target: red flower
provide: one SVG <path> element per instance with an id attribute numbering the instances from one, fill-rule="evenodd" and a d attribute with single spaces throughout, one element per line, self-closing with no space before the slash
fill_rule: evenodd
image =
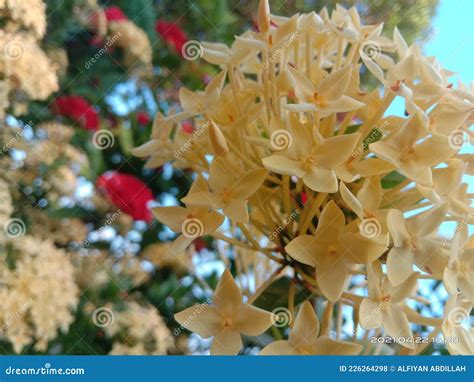
<path id="1" fill-rule="evenodd" d="M 67 117 L 78 123 L 84 128 L 88 130 L 97 130 L 99 126 L 99 119 L 98 114 L 91 104 L 86 100 L 79 96 L 62 96 L 57 98 L 53 107 L 57 114 Z"/>
<path id="2" fill-rule="evenodd" d="M 150 123 L 151 119 L 149 115 L 145 112 L 139 111 L 141 112 L 137 112 L 137 122 L 142 125 L 147 125 Z"/>
<path id="3" fill-rule="evenodd" d="M 188 134 L 192 134 L 194 130 L 193 124 L 189 121 L 183 121 L 182 124 L 181 130 L 186 133 Z"/>
<path id="4" fill-rule="evenodd" d="M 105 193 L 108 200 L 123 212 L 133 217 L 134 220 L 143 220 L 150 224 L 152 218 L 152 214 L 148 205 L 150 201 L 154 200 L 153 194 L 148 186 L 142 181 L 133 175 L 110 170 L 104 173 L 97 180 L 96 185 L 98 189 Z"/>
<path id="5" fill-rule="evenodd" d="M 196 251 L 198 252 L 202 251 L 202 250 L 207 248 L 207 245 L 205 241 L 201 238 L 196 238 L 193 243 Z"/>
<path id="6" fill-rule="evenodd" d="M 128 20 L 127 16 L 125 14 L 121 8 L 117 6 L 110 6 L 112 7 L 108 7 L 104 10 L 107 21 L 113 21 Z"/>
<path id="7" fill-rule="evenodd" d="M 304 191 L 302 192 L 301 193 L 301 202 L 304 206 L 306 204 L 308 199 L 307 195 Z"/>
<path id="8" fill-rule="evenodd" d="M 177 53 L 181 55 L 183 45 L 185 44 L 188 39 L 184 31 L 180 27 L 173 23 L 162 20 L 159 20 L 156 24 L 156 30 L 159 35 L 168 43 L 173 45 Z"/>

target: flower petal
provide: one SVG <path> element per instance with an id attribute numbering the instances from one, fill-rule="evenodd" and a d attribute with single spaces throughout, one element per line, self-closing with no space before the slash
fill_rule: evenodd
<path id="1" fill-rule="evenodd" d="M 188 206 L 203 207 L 213 209 L 217 209 L 222 207 L 222 197 L 218 194 L 207 192 L 193 192 L 180 200 Z"/>
<path id="2" fill-rule="evenodd" d="M 285 109 L 291 112 L 297 113 L 310 112 L 317 111 L 318 109 L 315 104 L 305 103 L 299 103 L 297 104 L 288 104 L 284 105 Z"/>
<path id="3" fill-rule="evenodd" d="M 227 327 L 214 336 L 210 351 L 211 355 L 237 355 L 242 347 L 243 345 L 240 333 L 232 328 Z"/>
<path id="4" fill-rule="evenodd" d="M 318 243 L 314 235 L 303 235 L 297 237 L 292 240 L 286 245 L 285 250 L 291 257 L 300 262 L 314 267 L 317 263 L 315 255 L 322 247 Z"/>
<path id="5" fill-rule="evenodd" d="M 334 340 L 326 336 L 322 336 L 318 338 L 314 347 L 314 355 L 356 355 L 360 353 L 363 347 L 359 344 L 349 342 L 345 341 Z"/>
<path id="6" fill-rule="evenodd" d="M 317 281 L 320 288 L 324 295 L 331 301 L 335 302 L 339 299 L 343 291 L 347 281 L 350 270 L 348 264 L 342 259 L 341 259 L 335 263 L 332 263 L 331 266 L 321 266 L 317 267 L 316 274 Z"/>
<path id="7" fill-rule="evenodd" d="M 255 169 L 248 172 L 241 178 L 238 181 L 237 185 L 233 189 L 234 194 L 238 195 L 241 199 L 247 199 L 251 196 L 258 190 L 265 180 L 265 178 L 268 173 L 267 169 L 259 168 L 260 169 Z"/>
<path id="8" fill-rule="evenodd" d="M 448 267 L 444 270 L 443 278 L 443 282 L 446 289 L 449 293 L 454 294 L 454 295 L 458 293 L 457 288 L 458 290 L 458 277 L 457 272 L 456 272 L 452 269 Z"/>
<path id="9" fill-rule="evenodd" d="M 303 177 L 304 183 L 313 191 L 329 193 L 334 193 L 338 191 L 338 185 L 337 178 L 333 170 L 327 169 L 320 167 L 312 167 Z"/>
<path id="10" fill-rule="evenodd" d="M 467 277 L 471 277 L 471 281 L 464 278 L 459 278 L 458 281 L 458 286 L 461 293 L 464 296 L 472 303 L 474 303 L 474 288 L 473 281 L 474 283 L 473 277 L 471 272 L 471 275 Z"/>
<path id="11" fill-rule="evenodd" d="M 320 166 L 332 169 L 336 168 L 346 161 L 351 155 L 357 145 L 360 135 L 360 134 L 355 133 L 353 134 L 349 134 L 328 138 L 316 148 L 315 155 L 317 165 Z"/>
<path id="12" fill-rule="evenodd" d="M 213 303 L 220 314 L 225 317 L 236 317 L 241 308 L 242 304 L 242 295 L 240 289 L 234 280 L 229 270 L 227 268 L 221 276 L 216 288 L 215 292 L 213 296 Z"/>
<path id="13" fill-rule="evenodd" d="M 340 235 L 345 226 L 345 218 L 343 213 L 332 199 L 324 208 L 320 216 L 316 230 L 316 234 L 320 235 L 326 241 L 334 243 L 338 243 Z"/>
<path id="14" fill-rule="evenodd" d="M 305 173 L 300 167 L 301 162 L 294 160 L 288 158 L 283 156 L 277 155 L 272 155 L 272 156 L 262 159 L 262 164 L 268 169 L 274 172 L 279 174 L 290 175 L 294 175 L 302 179 Z"/>
<path id="15" fill-rule="evenodd" d="M 163 224 L 168 226 L 172 231 L 177 233 L 182 232 L 182 225 L 187 216 L 189 212 L 186 208 L 178 206 L 169 206 L 165 207 L 160 207 L 152 208 L 152 212 L 157 219 L 159 221 Z"/>
<path id="16" fill-rule="evenodd" d="M 381 204 L 382 198 L 382 189 L 380 179 L 376 176 L 366 178 L 360 191 L 358 192 L 357 197 L 360 201 L 366 211 L 372 212 L 377 210 Z"/>
<path id="17" fill-rule="evenodd" d="M 289 335 L 289 342 L 296 348 L 304 347 L 305 348 L 312 346 L 318 336 L 320 327 L 318 318 L 310 302 L 306 300 L 302 305 L 297 315 L 292 329 Z"/>
<path id="18" fill-rule="evenodd" d="M 340 193 L 342 198 L 347 205 L 360 219 L 364 219 L 364 213 L 363 208 L 360 202 L 351 192 L 343 182 L 341 180 L 340 185 Z"/>
<path id="19" fill-rule="evenodd" d="M 234 327 L 241 333 L 248 336 L 256 336 L 260 335 L 266 331 L 272 324 L 272 313 L 263 310 L 248 304 L 243 304 L 238 314 Z"/>
<path id="20" fill-rule="evenodd" d="M 293 82 L 295 89 L 295 93 L 297 97 L 301 100 L 307 100 L 311 99 L 316 91 L 316 88 L 314 84 L 305 74 L 298 70 L 288 65 L 288 72 Z"/>
<path id="21" fill-rule="evenodd" d="M 334 101 L 330 101 L 325 107 L 321 109 L 321 116 L 324 117 L 329 115 L 333 113 L 347 112 L 363 108 L 365 104 L 356 100 L 353 98 L 347 96 L 343 96 L 339 99 Z"/>
<path id="22" fill-rule="evenodd" d="M 218 192 L 222 190 L 227 187 L 231 187 L 234 183 L 236 178 L 235 172 L 229 170 L 229 166 L 228 166 L 224 157 L 216 157 L 212 162 L 210 166 L 209 173 L 209 184 L 213 192 Z"/>
<path id="23" fill-rule="evenodd" d="M 397 339 L 411 339 L 413 336 L 409 323 L 408 319 L 406 315 L 401 309 L 401 308 L 393 304 L 387 304 L 384 309 L 383 314 L 382 323 L 385 330 L 387 331 L 388 335 Z M 401 345 L 408 348 L 413 349 L 415 346 L 413 342 L 406 341 L 402 342 Z"/>
<path id="24" fill-rule="evenodd" d="M 214 307 L 206 304 L 198 304 L 175 314 L 174 317 L 177 322 L 185 328 L 200 335 L 201 337 L 206 338 L 216 335 L 222 328 L 223 323 L 221 318 Z"/>
<path id="25" fill-rule="evenodd" d="M 179 92 L 179 97 L 182 108 L 187 112 L 195 114 L 202 112 L 204 108 L 203 97 L 189 90 L 184 87 L 182 87 Z"/>
<path id="26" fill-rule="evenodd" d="M 409 234 L 406 222 L 401 211 L 393 209 L 390 209 L 387 215 L 387 223 L 389 231 L 393 239 L 395 247 L 403 247 L 405 240 L 409 238 Z"/>
<path id="27" fill-rule="evenodd" d="M 236 199 L 225 205 L 222 212 L 234 222 L 241 223 L 247 223 L 249 219 L 247 201 L 243 199 Z"/>
<path id="28" fill-rule="evenodd" d="M 441 206 L 443 207 L 432 208 L 423 212 L 423 213 L 416 215 L 408 221 L 410 227 L 410 231 L 415 233 L 421 237 L 426 236 L 436 231 L 444 220 L 446 214 L 446 210 L 445 206 Z"/>
<path id="29" fill-rule="evenodd" d="M 419 274 L 417 273 L 411 273 L 407 279 L 398 286 L 384 284 L 383 288 L 386 293 L 390 295 L 393 302 L 399 302 L 403 300 L 409 296 L 415 291 Z"/>
<path id="30" fill-rule="evenodd" d="M 378 303 L 371 299 L 366 298 L 362 300 L 359 310 L 359 319 L 361 326 L 365 329 L 375 329 L 381 327 L 382 323 L 382 304 Z"/>
<path id="31" fill-rule="evenodd" d="M 280 340 L 271 343 L 261 350 L 260 355 L 299 355 L 298 351 L 291 345 L 289 341 L 284 340 Z"/>
<path id="32" fill-rule="evenodd" d="M 373 239 L 365 237 L 357 233 L 346 232 L 341 238 L 340 245 L 344 250 L 344 258 L 352 263 L 361 264 L 369 263 L 377 259 L 385 252 L 388 247 L 388 235 L 378 237 Z"/>
<path id="33" fill-rule="evenodd" d="M 396 286 L 400 284 L 406 280 L 413 272 L 414 254 L 410 247 L 395 247 L 390 250 L 387 259 L 387 274 L 391 284 Z"/>
<path id="34" fill-rule="evenodd" d="M 346 91 L 350 81 L 353 68 L 352 64 L 344 67 L 333 72 L 321 80 L 318 87 L 318 93 L 319 93 L 329 100 L 337 100 L 341 98 Z"/>

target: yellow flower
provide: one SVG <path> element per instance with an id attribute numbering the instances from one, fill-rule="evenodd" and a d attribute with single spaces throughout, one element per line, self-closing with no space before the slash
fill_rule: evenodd
<path id="1" fill-rule="evenodd" d="M 445 260 L 440 248 L 439 242 L 434 235 L 445 216 L 445 208 L 433 208 L 407 220 L 403 216 L 402 212 L 398 210 L 392 209 L 387 213 L 387 223 L 389 231 L 393 239 L 393 247 L 390 251 L 387 258 L 387 271 L 388 277 L 391 283 L 396 286 L 402 283 L 412 274 L 414 262 L 421 269 L 430 273 L 439 272 L 439 269 L 443 269 L 445 265 Z"/>
<path id="2" fill-rule="evenodd" d="M 342 198 L 347 205 L 357 216 L 361 221 L 361 231 L 365 223 L 375 219 L 374 222 L 377 226 L 377 232 L 374 231 L 374 236 L 380 235 L 382 232 L 386 232 L 385 219 L 386 221 L 386 212 L 379 210 L 383 194 L 379 177 L 366 177 L 363 184 L 356 196 L 352 194 L 350 190 L 341 181 L 340 192 Z"/>
<path id="3" fill-rule="evenodd" d="M 260 353 L 260 355 L 358 355 L 362 349 L 361 345 L 354 343 L 343 341 L 334 340 L 325 335 L 319 336 L 320 325 L 317 317 L 310 302 L 306 301 L 302 305 L 296 317 L 294 325 L 289 335 L 288 340 L 282 340 L 276 341 L 266 346 Z"/>
<path id="4" fill-rule="evenodd" d="M 446 135 L 460 128 L 465 121 L 469 118 L 469 112 L 465 108 L 470 105 L 460 101 L 456 98 L 447 96 L 443 98 L 446 102 L 438 103 L 429 114 L 429 126 L 430 130 L 437 133 Z"/>
<path id="5" fill-rule="evenodd" d="M 370 151 L 385 160 L 394 164 L 400 173 L 412 180 L 424 186 L 428 187 L 432 185 L 432 176 L 431 167 L 443 162 L 453 156 L 457 150 L 449 145 L 448 138 L 443 136 L 437 135 L 428 136 L 426 128 L 426 116 L 421 112 L 417 112 L 406 122 L 405 126 L 392 135 L 387 141 L 379 141 L 369 145 Z"/>
<path id="6" fill-rule="evenodd" d="M 296 96 L 303 103 L 285 105 L 287 110 L 295 112 L 308 112 L 319 111 L 321 117 L 325 117 L 333 113 L 340 112 L 347 112 L 361 108 L 365 105 L 350 97 L 344 95 L 350 82 L 353 69 L 353 66 L 347 66 L 341 69 L 335 71 L 323 78 L 316 86 L 312 80 L 300 71 L 290 66 L 288 70 L 294 86 Z"/>
<path id="7" fill-rule="evenodd" d="M 474 304 L 474 248 L 472 244 L 468 239 L 467 229 L 465 225 L 456 235 L 453 241 L 450 252 L 450 257 L 448 265 L 445 269 L 443 277 L 444 284 L 448 292 L 455 295 L 460 291 L 462 295 L 466 297 L 470 302 Z"/>
<path id="8" fill-rule="evenodd" d="M 454 341 L 447 341 L 446 345 L 451 355 L 474 355 L 474 332 L 472 331 L 472 327 L 467 328 L 463 325 L 463 321 L 468 321 L 473 307 L 471 302 L 452 295 L 447 300 L 444 311 L 444 319 L 442 325 L 442 331 L 445 338 L 450 338 L 457 339 Z"/>
<path id="9" fill-rule="evenodd" d="M 224 216 L 214 211 L 209 211 L 208 208 L 188 206 L 184 207 L 178 206 L 167 206 L 165 207 L 158 207 L 151 209 L 158 220 L 169 227 L 173 232 L 182 233 L 173 243 L 173 245 L 168 250 L 176 255 L 180 255 L 193 240 L 201 236 L 214 232 L 224 222 Z M 195 181 L 187 196 L 200 195 L 209 191 L 204 177 L 200 176 Z"/>
<path id="10" fill-rule="evenodd" d="M 212 306 L 207 304 L 197 305 L 175 314 L 175 319 L 184 327 L 196 333 L 205 338 L 214 337 L 211 348 L 211 355 L 236 355 L 242 347 L 241 334 L 249 336 L 258 336 L 267 330 L 272 324 L 272 314 L 255 307 L 242 302 L 242 295 L 229 270 L 225 270 L 221 277 L 214 293 Z"/>
<path id="11" fill-rule="evenodd" d="M 258 30 L 246 30 L 228 46 L 220 43 L 202 43 L 203 58 L 221 69 L 203 91 L 180 90 L 182 112 L 155 120 L 151 142 L 135 150 L 136 155 L 150 156 L 147 167 L 173 161 L 173 167 L 189 168 L 198 174 L 207 185 L 181 199 L 187 207 L 163 209 L 165 218 L 176 232 L 181 232 L 188 213 L 204 223 L 206 233 L 216 229 L 223 218 L 215 211 L 221 211 L 231 221 L 218 229 L 216 245 L 230 250 L 249 292 L 256 290 L 249 300 L 254 301 L 283 266 L 292 267 L 298 280 L 309 284 L 316 293 L 332 302 L 349 299 L 359 308 L 362 299 L 361 322 L 368 328 L 384 326 L 386 332 L 397 337 L 410 336 L 410 324 L 440 326 L 443 320 L 425 316 L 415 311 L 424 301 L 418 298 L 413 309 L 404 304 L 415 286 L 418 270 L 427 279 L 444 280 L 449 293 L 472 298 L 471 246 L 455 240 L 449 257 L 448 242 L 439 237 L 438 231 L 445 221 L 458 221 L 458 229 L 473 222 L 474 210 L 465 176 L 474 174 L 474 155 L 458 153 L 474 119 L 474 86 L 450 84 L 454 72 L 444 69 L 434 57 L 424 57 L 418 45 L 409 46 L 396 27 L 391 38 L 385 36 L 382 24 L 364 26 L 355 6 L 349 9 L 338 5 L 330 13 L 326 7 L 321 11 L 284 17 L 271 14 L 268 0 L 259 0 Z M 176 125 L 191 117 L 195 126 L 205 126 L 204 133 L 188 142 Z M 264 352 L 296 354 L 298 345 L 291 339 L 270 345 Z M 397 96 L 404 99 L 407 117 L 390 115 L 391 104 Z M 362 74 L 368 72 L 379 80 L 382 86 L 367 93 Z M 369 297 L 357 293 L 360 286 L 355 278 L 368 273 Z M 380 258 L 385 274 L 374 275 L 373 266 L 363 267 Z M 261 255 L 268 263 L 255 259 L 251 261 L 238 248 Z M 183 235 L 177 239 L 177 248 L 190 241 Z M 461 345 L 452 352 L 466 353 L 468 347 Z M 298 316 L 309 316 L 306 304 Z M 344 293 L 348 281 L 355 287 Z M 257 273 L 271 277 L 255 279 Z M 306 275 L 314 268 L 314 277 Z M 171 157 L 178 150 L 178 157 Z"/>
<path id="12" fill-rule="evenodd" d="M 345 229 L 345 218 L 343 213 L 332 200 L 326 205 L 321 214 L 315 234 L 298 236 L 285 247 L 286 252 L 294 259 L 305 264 L 315 267 L 318 285 L 325 296 L 332 301 L 337 301 L 343 292 L 352 264 L 363 264 L 373 261 L 382 255 L 387 248 L 388 236 L 381 236 L 376 239 L 370 239 L 357 233 L 350 232 Z"/>
<path id="13" fill-rule="evenodd" d="M 311 189 L 315 191 L 322 192 L 333 193 L 338 191 L 338 184 L 335 170 L 350 156 L 357 144 L 361 134 L 351 134 L 328 138 L 323 140 L 318 144 L 314 140 L 307 127 L 303 125 L 292 129 L 291 135 L 291 143 L 287 151 L 281 155 L 273 155 L 262 159 L 262 163 L 267 169 L 280 174 L 293 175 L 303 179 L 303 182 Z"/>
<path id="14" fill-rule="evenodd" d="M 471 205 L 472 198 L 467 195 L 468 183 L 462 183 L 462 179 L 468 164 L 458 158 L 453 158 L 447 161 L 447 167 L 436 168 L 432 170 L 433 178 L 433 182 L 432 187 L 425 187 L 418 184 L 417 188 L 421 195 L 432 202 L 436 205 L 447 205 L 447 212 L 456 216 L 464 218 L 474 213 L 474 209 Z"/>
<path id="15" fill-rule="evenodd" d="M 179 98 L 181 105 L 187 118 L 197 115 L 208 113 L 210 108 L 214 108 L 216 103 L 219 102 L 219 98 L 222 92 L 226 75 L 226 71 L 223 71 L 215 76 L 207 85 L 204 91 L 198 91 L 194 92 L 183 87 L 180 89 Z"/>
<path id="16" fill-rule="evenodd" d="M 379 264 L 367 264 L 368 298 L 364 298 L 361 303 L 359 311 L 359 318 L 361 326 L 366 329 L 375 329 L 381 327 L 385 329 L 388 335 L 397 339 L 402 338 L 409 339 L 413 337 L 408 319 L 406 314 L 398 304 L 411 294 L 416 286 L 418 274 L 414 273 L 406 280 L 397 287 L 392 286 L 383 274 Z M 414 348 L 414 343 L 409 341 L 403 341 L 402 345 L 409 348 Z"/>
<path id="17" fill-rule="evenodd" d="M 240 177 L 231 170 L 223 157 L 219 157 L 214 159 L 210 167 L 208 182 L 212 192 L 201 190 L 187 195 L 182 201 L 191 206 L 204 207 L 214 209 L 218 209 L 222 208 L 225 215 L 235 222 L 248 222 L 248 200 L 260 187 L 263 183 L 267 174 L 267 169 L 259 168 L 248 171 Z"/>

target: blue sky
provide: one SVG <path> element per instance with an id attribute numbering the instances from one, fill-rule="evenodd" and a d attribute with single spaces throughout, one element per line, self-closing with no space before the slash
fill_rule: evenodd
<path id="1" fill-rule="evenodd" d="M 435 56 L 444 68 L 449 69 L 457 74 L 449 79 L 456 87 L 458 79 L 467 84 L 474 81 L 474 0 L 441 0 L 435 17 L 432 23 L 432 33 L 422 46 L 424 54 L 430 56 Z M 398 96 L 386 113 L 388 114 L 403 115 L 404 105 L 404 100 Z M 474 192 L 474 177 L 470 176 L 465 176 L 463 181 L 469 183 L 469 192 Z M 446 234 L 455 230 L 455 223 L 445 223 L 442 231 Z M 466 153 L 474 153 L 474 149 L 472 142 L 463 147 L 461 152 Z M 474 233 L 474 228 L 469 224 L 469 230 L 470 234 Z"/>
<path id="2" fill-rule="evenodd" d="M 468 83 L 474 80 L 474 0 L 441 0 L 438 8 L 436 17 L 433 21 L 433 32 L 429 40 L 424 46 L 424 53 L 431 56 L 432 55 L 436 56 L 442 65 L 447 69 L 457 72 L 462 81 Z"/>
<path id="3" fill-rule="evenodd" d="M 462 82 L 467 83 L 474 81 L 474 0 L 441 0 L 435 19 L 433 21 L 433 33 L 430 39 L 424 46 L 424 53 L 427 55 L 433 55 L 437 57 L 442 66 L 457 73 Z M 467 177 L 464 180 L 468 182 L 472 193 L 473 177 Z M 473 152 L 471 144 L 462 151 L 467 152 Z M 473 232 L 472 227 L 469 227 L 471 235 Z"/>

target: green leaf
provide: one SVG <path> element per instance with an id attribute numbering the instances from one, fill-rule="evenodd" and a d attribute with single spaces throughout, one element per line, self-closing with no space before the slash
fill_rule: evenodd
<path id="1" fill-rule="evenodd" d="M 396 171 L 392 171 L 381 179 L 382 188 L 385 189 L 389 189 L 394 187 L 406 180 L 406 177 L 402 175 Z"/>
<path id="2" fill-rule="evenodd" d="M 354 124 L 356 125 L 352 125 L 348 126 L 344 134 L 350 134 L 354 133 L 358 130 L 361 125 L 362 124 Z"/>
<path id="3" fill-rule="evenodd" d="M 62 208 L 48 211 L 49 216 L 59 219 L 70 218 L 76 218 L 83 219 L 90 218 L 91 214 L 88 211 L 88 210 L 82 207 L 73 207 L 69 208 L 66 207 Z"/>
<path id="4" fill-rule="evenodd" d="M 125 156 L 129 157 L 131 153 L 131 150 L 134 146 L 134 142 L 133 133 L 131 128 L 127 126 L 127 124 L 122 122 L 121 124 L 120 122 L 120 131 L 119 140 L 120 146 L 122 151 Z"/>
<path id="5" fill-rule="evenodd" d="M 368 135 L 364 138 L 362 146 L 364 150 L 365 151 L 369 149 L 370 144 L 378 141 L 382 138 L 383 134 L 381 130 L 379 128 L 375 127 L 370 131 Z"/>
<path id="6" fill-rule="evenodd" d="M 269 285 L 255 301 L 253 305 L 264 310 L 272 311 L 280 307 L 288 307 L 288 292 L 290 289 L 291 280 L 287 277 L 282 277 Z M 300 285 L 296 284 L 295 287 L 295 305 L 298 305 L 306 300 L 311 296 L 312 292 Z"/>

